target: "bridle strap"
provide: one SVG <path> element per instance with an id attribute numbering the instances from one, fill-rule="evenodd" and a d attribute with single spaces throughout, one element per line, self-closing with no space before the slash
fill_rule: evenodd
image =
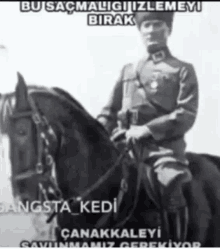
<path id="1" fill-rule="evenodd" d="M 10 179 L 15 182 L 17 181 L 24 180 L 31 177 L 35 175 L 35 172 L 32 170 L 28 170 L 24 172 L 23 173 L 18 175 L 14 177 L 11 177 Z"/>
<path id="2" fill-rule="evenodd" d="M 27 111 L 23 112 L 18 113 L 20 112 L 18 112 L 12 115 L 11 118 L 14 119 L 19 119 L 20 118 L 32 116 L 33 112 L 31 111 Z"/>
<path id="3" fill-rule="evenodd" d="M 37 133 L 38 153 L 37 151 L 38 156 L 37 160 L 36 169 L 37 174 L 42 174 L 43 172 L 42 158 L 43 152 L 43 140 L 41 137 L 41 132 L 42 134 L 41 127 L 42 129 L 45 125 L 44 121 L 39 114 L 38 109 L 34 101 L 31 96 L 30 94 L 28 97 L 29 98 L 29 102 L 31 106 L 32 112 L 32 118 L 35 124 L 36 124 Z"/>

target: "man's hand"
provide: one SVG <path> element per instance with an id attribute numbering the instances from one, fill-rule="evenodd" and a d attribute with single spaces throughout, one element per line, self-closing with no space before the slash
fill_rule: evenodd
<path id="1" fill-rule="evenodd" d="M 126 140 L 128 144 L 130 141 L 139 140 L 143 138 L 147 138 L 151 137 L 151 133 L 148 127 L 144 125 L 142 126 L 132 126 L 126 133 Z"/>

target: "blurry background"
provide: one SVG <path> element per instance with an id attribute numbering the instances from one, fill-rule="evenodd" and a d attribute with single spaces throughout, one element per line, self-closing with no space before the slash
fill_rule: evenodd
<path id="1" fill-rule="evenodd" d="M 71 16 L 64 13 L 47 13 L 43 11 L 39 13 L 19 13 L 19 2 L 0 2 L 0 44 L 4 45 L 6 49 L 0 47 L 0 93 L 5 93 L 14 90 L 16 83 L 16 70 L 21 72 L 29 83 L 47 86 L 57 86 L 66 90 L 71 94 L 95 117 L 99 112 L 106 101 L 122 66 L 126 63 L 137 59 L 146 52 L 142 44 L 136 27 L 88 27 L 86 13 L 75 13 Z M 193 129 L 187 135 L 188 150 L 220 155 L 220 34 L 220 2 L 203 2 L 203 13 L 177 13 L 174 22 L 173 32 L 169 42 L 170 48 L 174 56 L 194 64 L 199 82 L 200 94 L 200 104 L 198 117 Z M 0 181 L 1 199 L 8 196 L 8 185 L 4 181 Z M 10 168 L 1 166 L 1 178 L 7 179 L 4 174 L 10 175 Z M 0 226 L 3 227 L 1 220 Z"/>

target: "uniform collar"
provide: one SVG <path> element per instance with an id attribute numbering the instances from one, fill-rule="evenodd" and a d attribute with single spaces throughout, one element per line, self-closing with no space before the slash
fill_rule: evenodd
<path id="1" fill-rule="evenodd" d="M 156 63 L 163 61 L 169 56 L 171 56 L 171 55 L 170 51 L 168 47 L 165 47 L 153 53 L 150 53 L 148 56 L 148 60 L 152 60 L 155 64 Z"/>

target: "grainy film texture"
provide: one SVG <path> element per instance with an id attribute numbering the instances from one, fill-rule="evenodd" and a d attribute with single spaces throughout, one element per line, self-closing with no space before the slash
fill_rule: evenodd
<path id="1" fill-rule="evenodd" d="M 220 217 L 219 209 L 220 205 L 220 83 L 220 49 L 220 2 L 183 1 L 179 2 L 169 1 L 33 1 L 7 2 L 1 1 L 0 6 L 0 182 L 0 246 L 23 247 L 183 247 L 220 247 L 219 231 Z"/>

